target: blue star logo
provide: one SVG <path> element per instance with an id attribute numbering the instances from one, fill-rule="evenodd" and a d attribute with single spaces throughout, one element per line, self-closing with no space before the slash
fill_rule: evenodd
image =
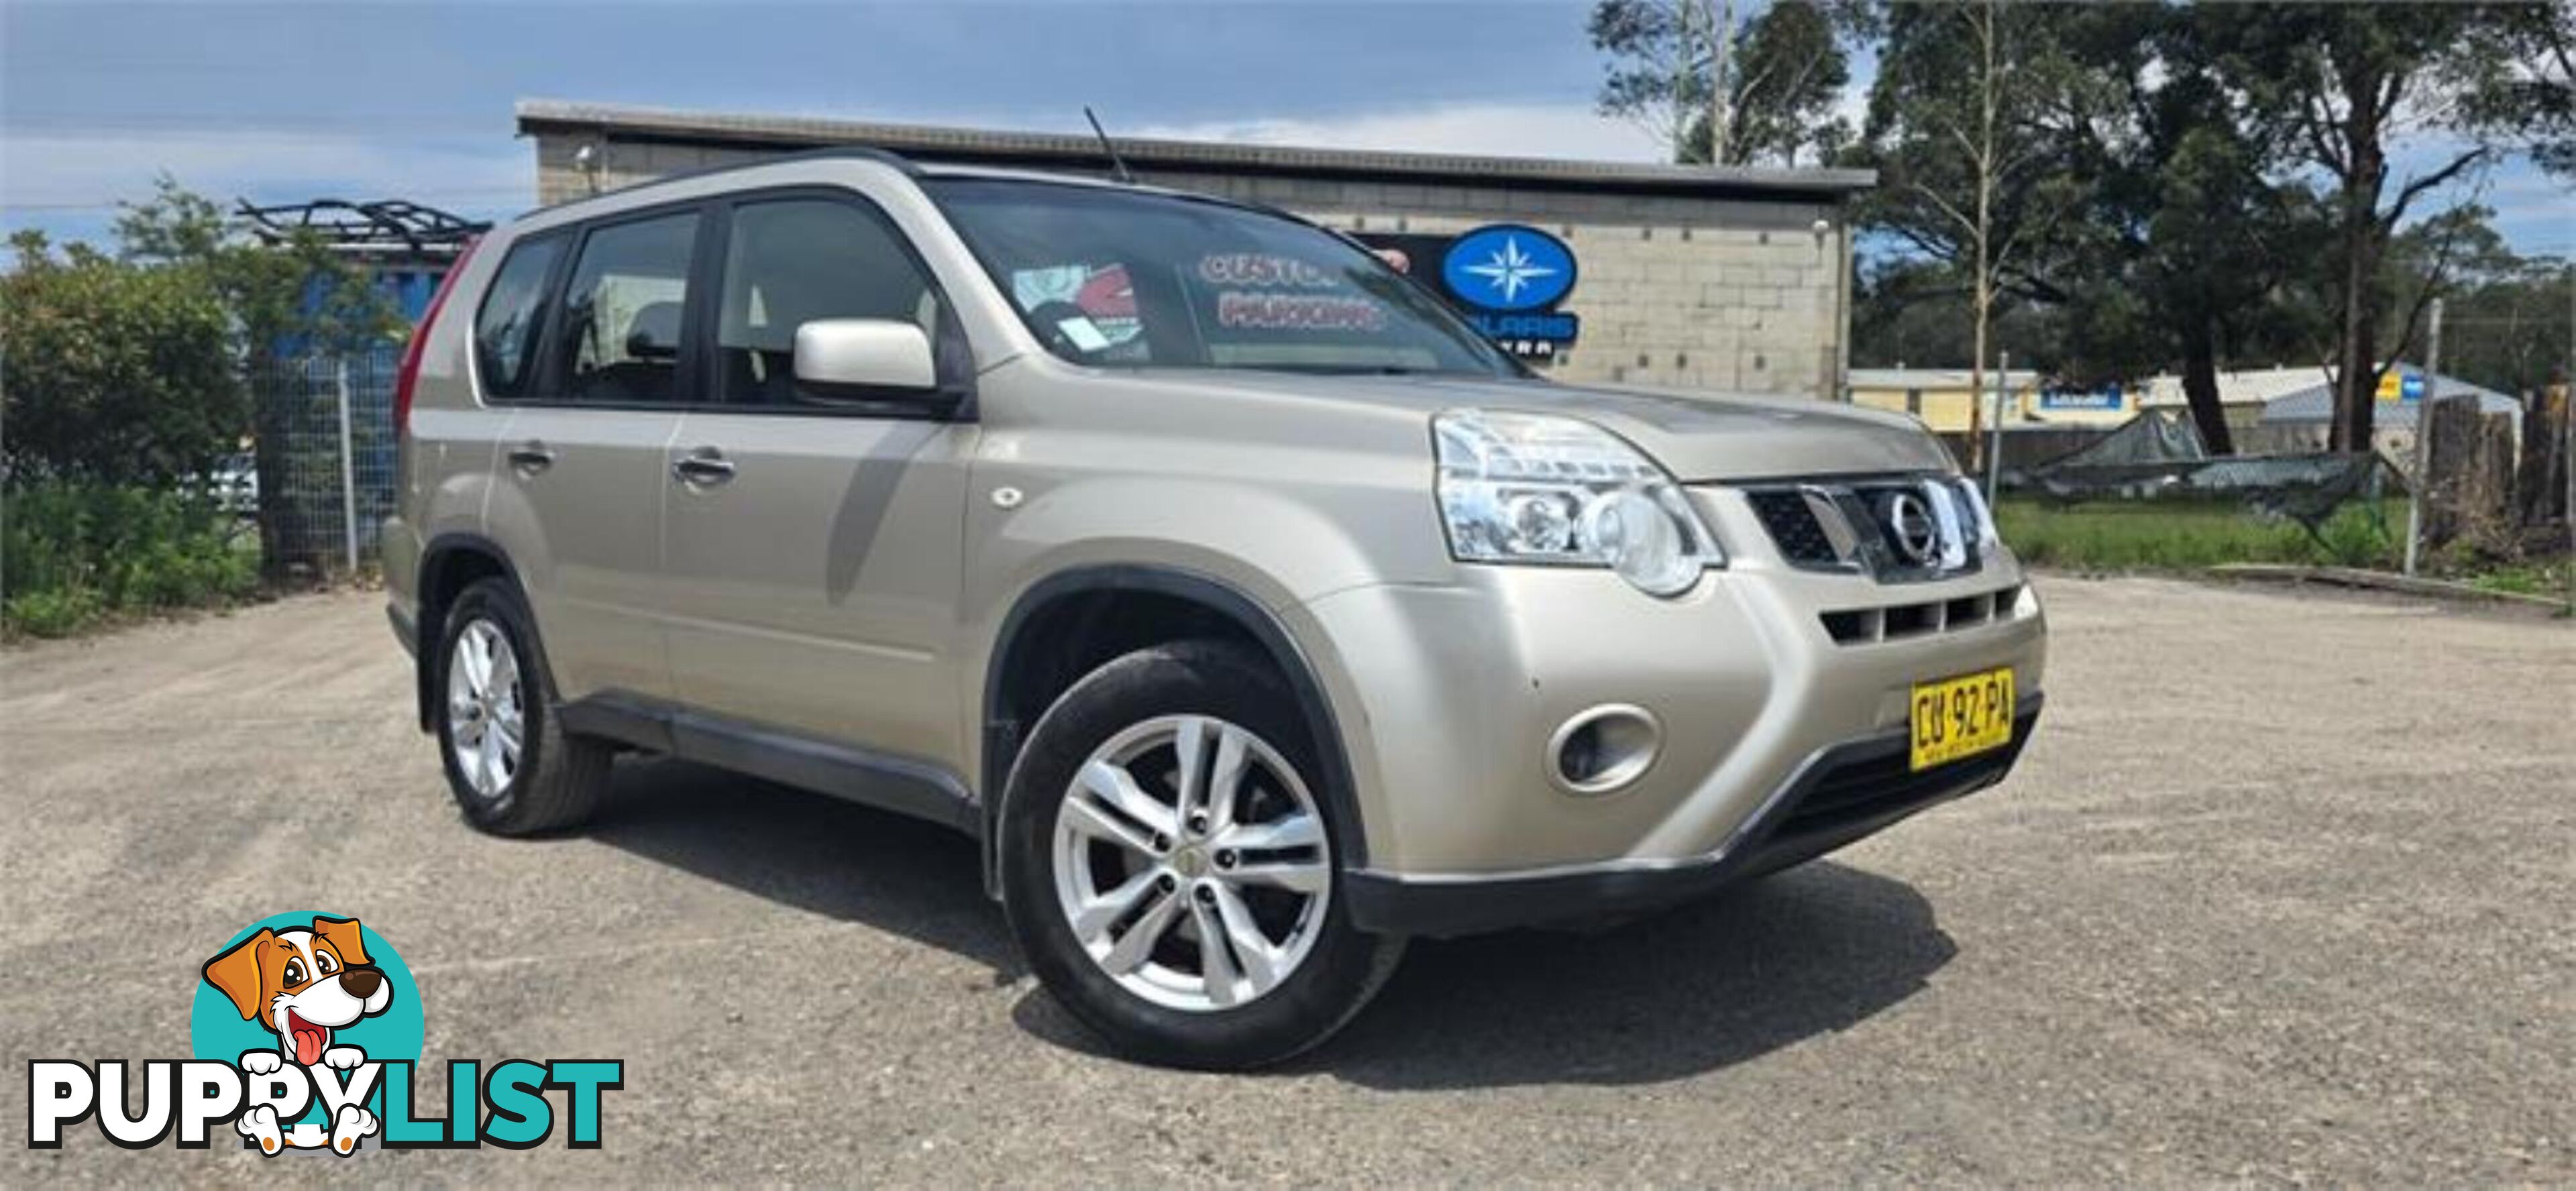
<path id="1" fill-rule="evenodd" d="M 1571 291 L 1575 281 L 1576 261 L 1565 243 L 1549 233 L 1526 225 L 1498 224 L 1476 229 L 1458 236 L 1444 255 L 1442 275 L 1449 292 L 1470 305 L 1497 312 L 1547 309 Z"/>
<path id="2" fill-rule="evenodd" d="M 1524 252 L 1516 236 L 1507 236 L 1502 246 L 1496 249 L 1485 264 L 1467 266 L 1464 271 L 1486 278 L 1489 284 L 1501 293 L 1505 306 L 1517 303 L 1521 289 L 1539 279 L 1555 275 L 1559 270 L 1541 264 Z"/>

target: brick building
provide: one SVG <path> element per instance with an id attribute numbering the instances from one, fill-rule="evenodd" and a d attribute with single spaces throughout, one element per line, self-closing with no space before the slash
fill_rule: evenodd
<path id="1" fill-rule="evenodd" d="M 1563 379 L 1819 396 L 1844 395 L 1851 277 L 1848 201 L 1875 180 L 1868 170 L 1703 167 L 1315 149 L 1265 145 L 1120 138 L 1116 147 L 1141 182 L 1273 205 L 1402 252 L 1427 281 L 1466 249 L 1535 253 L 1536 273 L 1571 276 L 1572 287 L 1542 309 L 1490 313 L 1488 328 Z M 555 101 L 522 101 L 518 129 L 536 143 L 539 200 L 551 204 L 661 176 L 827 145 L 865 145 L 923 159 L 1100 175 L 1112 168 L 1097 139 L 1086 136 L 678 111 Z"/>

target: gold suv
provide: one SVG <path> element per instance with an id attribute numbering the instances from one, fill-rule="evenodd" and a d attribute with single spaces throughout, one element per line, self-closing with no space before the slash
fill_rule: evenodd
<path id="1" fill-rule="evenodd" d="M 514 835 L 576 824 L 600 802 L 616 750 L 670 754 L 934 819 L 984 843 L 984 879 L 1048 990 L 1123 1051 L 1158 1062 L 1229 1068 L 1278 1060 L 1320 1042 L 1362 1008 L 1412 936 L 1621 917 L 1811 858 L 2006 774 L 2040 710 L 2042 613 L 1974 487 L 1912 420 L 1815 402 L 1568 387 L 1531 375 L 1411 281 L 1336 233 L 1275 212 L 1188 194 L 843 151 L 665 180 L 535 213 L 490 234 L 453 272 L 415 340 L 398 388 L 401 502 L 385 536 L 393 625 L 417 658 L 419 715 L 469 822 Z"/>

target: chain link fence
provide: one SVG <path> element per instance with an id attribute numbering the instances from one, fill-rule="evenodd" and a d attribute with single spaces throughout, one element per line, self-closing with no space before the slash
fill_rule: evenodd
<path id="1" fill-rule="evenodd" d="M 379 558 L 379 526 L 395 507 L 396 459 L 393 395 L 403 345 L 394 342 L 347 354 L 280 358 L 253 370 L 250 380 L 255 406 L 257 506 L 264 574 L 272 581 L 315 580 L 357 573 Z"/>

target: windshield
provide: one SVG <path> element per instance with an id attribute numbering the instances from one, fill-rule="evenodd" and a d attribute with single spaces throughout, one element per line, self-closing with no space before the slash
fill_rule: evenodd
<path id="1" fill-rule="evenodd" d="M 926 180 L 925 187 L 1035 334 L 1059 357 L 1096 366 L 1250 368 L 1317 372 L 1523 374 L 1519 367 L 1422 289 L 1358 246 L 1292 219 L 1218 202 L 1145 192 L 1031 181 L 952 178 Z"/>

